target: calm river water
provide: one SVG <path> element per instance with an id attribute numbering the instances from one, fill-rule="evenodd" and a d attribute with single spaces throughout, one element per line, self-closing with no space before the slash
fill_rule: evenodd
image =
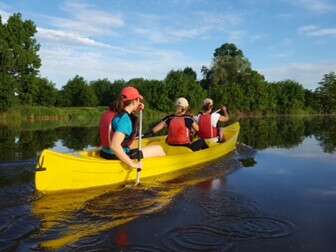
<path id="1" fill-rule="evenodd" d="M 97 145 L 97 127 L 39 127 L 27 126 L 21 129 L 0 128 L 0 251 L 141 251 L 290 251 L 334 251 L 336 246 L 336 118 L 328 117 L 276 117 L 260 119 L 241 119 L 240 144 L 234 153 L 214 163 L 189 172 L 171 181 L 158 183 L 149 183 L 145 181 L 138 187 L 102 188 L 43 196 L 34 192 L 34 175 L 33 171 L 37 156 L 43 148 L 53 148 L 63 152 L 70 152 Z"/>

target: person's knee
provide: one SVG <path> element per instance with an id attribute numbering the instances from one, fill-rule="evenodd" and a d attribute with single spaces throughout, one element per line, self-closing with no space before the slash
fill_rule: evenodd
<path id="1" fill-rule="evenodd" d="M 157 145 L 153 146 L 149 146 L 143 149 L 143 152 L 144 158 L 152 157 L 165 156 L 166 154 L 163 149 L 160 145 Z"/>

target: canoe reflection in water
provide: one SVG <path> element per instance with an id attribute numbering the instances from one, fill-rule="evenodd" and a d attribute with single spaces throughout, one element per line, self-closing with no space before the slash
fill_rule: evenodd
<path id="1" fill-rule="evenodd" d="M 139 217 L 161 211 L 171 204 L 176 196 L 183 192 L 186 188 L 203 183 L 212 179 L 222 177 L 242 166 L 239 160 L 230 156 L 206 167 L 194 167 L 191 173 L 186 171 L 167 175 L 154 182 L 150 180 L 143 179 L 141 186 L 133 187 L 105 187 L 62 193 L 44 195 L 38 200 L 33 203 L 33 214 L 41 219 L 41 227 L 39 233 L 34 237 L 42 248 L 54 249 L 75 245 L 78 241 L 99 235 L 121 225 L 129 222 Z M 116 235 L 116 244 L 119 244 L 121 248 L 127 246 L 128 241 L 126 232 L 122 232 Z M 216 179 L 212 186 L 216 187 Z M 163 183 L 161 180 L 169 181 Z"/>

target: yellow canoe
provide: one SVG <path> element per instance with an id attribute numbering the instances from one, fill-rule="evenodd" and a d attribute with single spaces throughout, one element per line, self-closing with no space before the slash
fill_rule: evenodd
<path id="1" fill-rule="evenodd" d="M 48 149 L 43 151 L 40 157 L 35 176 L 35 184 L 38 191 L 46 193 L 64 190 L 74 190 L 100 186 L 125 183 L 135 181 L 136 177 L 136 170 L 130 168 L 118 160 L 106 160 L 99 157 L 98 150 L 77 152 L 78 153 L 61 153 Z M 235 149 L 240 128 L 239 123 L 235 123 L 225 127 L 224 133 L 226 142 L 213 144 L 207 149 L 194 152 L 185 147 L 178 147 L 168 146 L 165 142 L 165 137 L 154 137 L 143 140 L 143 146 L 160 144 L 165 150 L 168 156 L 143 159 L 143 169 L 141 175 L 141 179 L 161 176 L 164 174 L 172 173 L 183 170 L 190 167 L 199 165 L 219 158 Z"/>

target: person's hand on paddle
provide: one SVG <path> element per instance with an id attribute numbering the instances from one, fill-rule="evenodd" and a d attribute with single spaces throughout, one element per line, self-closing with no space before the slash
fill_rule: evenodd
<path id="1" fill-rule="evenodd" d="M 130 166 L 135 169 L 139 169 L 142 170 L 142 162 L 132 162 L 134 163 Z"/>
<path id="2" fill-rule="evenodd" d="M 221 109 L 225 114 L 227 114 L 227 110 L 226 106 L 222 106 Z"/>
<path id="3" fill-rule="evenodd" d="M 138 112 L 143 111 L 145 106 L 144 107 L 144 103 L 140 102 L 136 112 Z"/>

